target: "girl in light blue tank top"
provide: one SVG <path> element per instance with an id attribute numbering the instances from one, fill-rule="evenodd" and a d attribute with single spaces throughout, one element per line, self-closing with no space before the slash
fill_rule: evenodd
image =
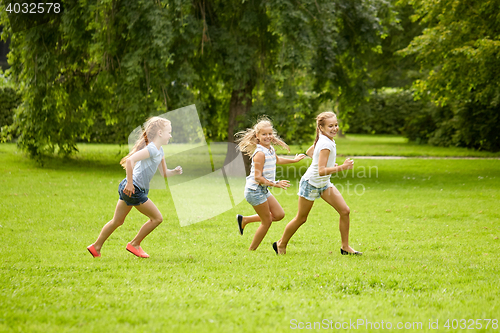
<path id="1" fill-rule="evenodd" d="M 133 207 L 148 217 L 149 219 L 142 227 L 134 239 L 126 245 L 126 250 L 141 258 L 149 258 L 148 254 L 141 248 L 140 244 L 144 238 L 162 222 L 162 215 L 154 203 L 147 197 L 150 182 L 157 169 L 165 177 L 181 174 L 183 169 L 179 166 L 169 171 L 166 166 L 162 145 L 167 145 L 171 136 L 171 125 L 169 120 L 159 117 L 153 117 L 146 122 L 144 131 L 132 150 L 128 155 L 121 160 L 121 164 L 126 170 L 126 177 L 120 184 L 118 190 L 119 198 L 113 218 L 103 227 L 99 236 L 95 242 L 87 247 L 93 257 L 100 257 L 103 244 L 112 233 L 124 222 L 125 218 Z"/>
<path id="2" fill-rule="evenodd" d="M 285 214 L 283 209 L 279 203 L 269 191 L 267 187 L 278 187 L 284 189 L 288 188 L 290 184 L 288 180 L 275 181 L 276 168 L 276 164 L 286 164 L 298 162 L 306 156 L 302 154 L 297 156 L 293 159 L 288 159 L 277 156 L 272 144 L 276 144 L 289 151 L 288 146 L 277 135 L 272 125 L 271 121 L 267 118 L 261 118 L 253 127 L 242 132 L 236 133 L 239 150 L 251 157 L 252 162 L 250 174 L 246 179 L 245 194 L 245 198 L 253 207 L 257 214 L 250 216 L 237 215 L 237 221 L 240 234 L 243 235 L 243 231 L 247 224 L 254 222 L 261 222 L 255 234 L 249 250 L 256 250 L 267 233 L 272 222 L 282 220 Z"/>

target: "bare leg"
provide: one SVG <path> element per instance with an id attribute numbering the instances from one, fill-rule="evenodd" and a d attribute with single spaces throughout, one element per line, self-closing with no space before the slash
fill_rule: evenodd
<path id="1" fill-rule="evenodd" d="M 269 205 L 269 200 L 261 204 L 253 207 L 257 213 L 260 217 L 261 223 L 256 232 L 253 239 L 249 249 L 250 251 L 256 250 L 264 238 L 271 225 L 272 221 L 272 217 Z"/>
<path id="2" fill-rule="evenodd" d="M 344 199 L 339 191 L 334 187 L 330 187 L 322 193 L 321 197 L 329 204 L 338 212 L 340 216 L 339 225 L 340 234 L 341 234 L 342 249 L 347 252 L 352 253 L 357 252 L 349 246 L 350 209 L 347 205 Z"/>
<path id="3" fill-rule="evenodd" d="M 160 212 L 154 203 L 149 199 L 145 203 L 138 206 L 135 206 L 139 212 L 140 212 L 150 218 L 141 228 L 138 233 L 135 237 L 130 243 L 134 248 L 140 249 L 140 244 L 144 238 L 162 222 L 163 218 Z"/>
<path id="4" fill-rule="evenodd" d="M 278 254 L 286 254 L 286 248 L 288 243 L 290 239 L 302 224 L 306 222 L 309 213 L 315 201 L 311 201 L 299 196 L 298 206 L 298 210 L 297 214 L 287 225 L 283 234 L 281 238 L 277 243 L 278 249 Z"/>
<path id="5" fill-rule="evenodd" d="M 113 219 L 108 222 L 102 229 L 101 232 L 93 246 L 100 255 L 100 251 L 104 243 L 108 238 L 117 228 L 123 224 L 126 217 L 132 208 L 134 206 L 127 206 L 123 200 L 118 200 L 115 210 L 114 214 Z"/>
<path id="6" fill-rule="evenodd" d="M 272 218 L 272 221 L 279 221 L 283 219 L 285 215 L 285 213 L 283 209 L 279 203 L 274 196 L 273 197 L 272 195 L 267 198 Z M 244 216 L 242 220 L 242 226 L 244 229 L 246 225 L 250 223 L 257 222 L 261 222 L 261 218 L 257 213 L 256 215 L 248 216 Z"/>

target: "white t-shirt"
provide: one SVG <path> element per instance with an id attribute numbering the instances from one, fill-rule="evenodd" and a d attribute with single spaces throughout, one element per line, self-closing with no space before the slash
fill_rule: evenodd
<path id="1" fill-rule="evenodd" d="M 312 163 L 302 178 L 308 181 L 312 185 L 318 188 L 321 188 L 329 184 L 331 175 L 319 176 L 318 166 L 320 151 L 326 149 L 330 151 L 329 157 L 326 166 L 327 168 L 334 167 L 336 158 L 336 146 L 335 141 L 322 134 L 319 134 L 319 138 L 314 149 L 313 158 Z"/>

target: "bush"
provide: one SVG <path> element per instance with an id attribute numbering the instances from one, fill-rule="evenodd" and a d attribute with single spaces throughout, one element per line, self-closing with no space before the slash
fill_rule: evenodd
<path id="1" fill-rule="evenodd" d="M 455 145 L 481 150 L 491 151 L 495 152 L 500 150 L 500 105 L 484 105 L 470 101 L 458 107 L 455 115 L 452 120 L 455 130 L 453 137 L 453 141 Z"/>
<path id="2" fill-rule="evenodd" d="M 373 92 L 370 96 L 369 101 L 363 104 L 349 116 L 348 120 L 350 133 L 380 134 L 395 134 L 400 135 L 408 132 L 412 140 L 416 141 L 424 139 L 426 142 L 428 133 L 422 132 L 423 124 L 428 123 L 427 108 L 429 107 L 428 103 L 421 101 L 414 101 L 413 92 L 409 90 L 389 88 L 384 88 Z M 407 124 L 410 120 L 411 124 Z"/>
<path id="3" fill-rule="evenodd" d="M 17 107 L 22 101 L 20 94 L 12 88 L 8 87 L 0 87 L 0 128 L 7 126 L 12 125 L 13 121 L 14 112 Z"/>

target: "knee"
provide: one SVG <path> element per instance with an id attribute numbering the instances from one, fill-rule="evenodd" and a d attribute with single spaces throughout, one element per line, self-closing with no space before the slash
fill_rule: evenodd
<path id="1" fill-rule="evenodd" d="M 349 217 L 350 213 L 350 208 L 347 206 L 345 206 L 345 207 L 341 209 L 339 213 L 340 213 L 341 216 Z"/>
<path id="2" fill-rule="evenodd" d="M 261 225 L 267 228 L 269 228 L 271 226 L 273 219 L 271 218 L 269 219 L 264 219 L 261 221 Z"/>
<path id="3" fill-rule="evenodd" d="M 124 219 L 114 219 L 113 218 L 112 223 L 115 227 L 119 227 L 124 224 Z"/>
<path id="4" fill-rule="evenodd" d="M 297 215 L 296 220 L 301 226 L 303 224 L 307 221 L 307 217 L 303 216 L 298 216 Z"/>
<path id="5" fill-rule="evenodd" d="M 272 215 L 273 216 L 273 220 L 276 221 L 280 221 L 285 217 L 285 213 L 284 212 L 280 212 Z"/>
<path id="6" fill-rule="evenodd" d="M 163 222 L 163 218 L 160 214 L 158 217 L 152 218 L 151 217 L 151 222 L 152 222 L 156 225 L 158 225 L 162 223 Z"/>

